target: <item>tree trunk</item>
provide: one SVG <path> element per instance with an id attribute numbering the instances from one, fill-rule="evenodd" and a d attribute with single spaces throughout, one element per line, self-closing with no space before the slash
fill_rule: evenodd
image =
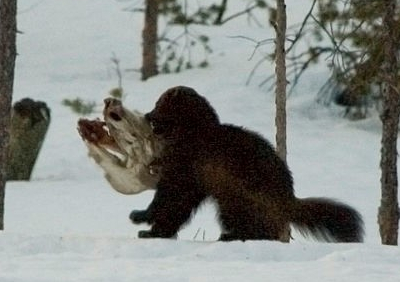
<path id="1" fill-rule="evenodd" d="M 4 203 L 6 180 L 6 167 L 7 151 L 9 140 L 9 133 L 10 117 L 12 98 L 14 75 L 14 71 L 16 55 L 16 16 L 17 6 L 16 0 L 1 0 L 0 3 L 0 230 L 4 230 Z"/>
<path id="2" fill-rule="evenodd" d="M 286 6 L 284 0 L 277 0 L 277 13 L 276 22 L 274 25 L 276 33 L 275 67 L 276 79 L 276 117 L 275 122 L 277 131 L 276 132 L 276 148 L 278 156 L 285 162 L 287 153 L 286 144 L 286 86 L 287 82 L 286 75 L 286 52 L 285 48 L 286 34 Z M 290 242 L 290 226 L 288 225 L 285 232 L 280 239 L 282 242 Z"/>
<path id="3" fill-rule="evenodd" d="M 277 0 L 277 15 L 275 27 L 276 33 L 276 40 L 275 61 L 276 65 L 275 69 L 276 77 L 276 117 L 275 122 L 277 131 L 276 134 L 276 149 L 279 156 L 286 162 L 287 149 L 286 146 L 286 86 L 287 82 L 286 75 L 286 60 L 285 51 L 286 29 L 286 6 L 284 0 Z"/>
<path id="4" fill-rule="evenodd" d="M 7 180 L 29 180 L 35 163 L 45 137 L 50 121 L 50 111 L 44 102 L 36 102 L 29 98 L 25 98 L 18 102 L 13 106 L 11 118 L 10 137 L 7 165 L 7 171 L 6 176 Z"/>
<path id="5" fill-rule="evenodd" d="M 400 108 L 400 96 L 398 86 L 397 63 L 397 36 L 396 13 L 396 0 L 386 0 L 387 5 L 382 20 L 383 32 L 382 30 L 383 38 L 381 41 L 383 45 L 384 59 L 382 70 L 382 74 L 384 85 L 382 96 L 383 96 L 383 111 L 381 117 L 382 121 L 381 160 L 381 193 L 382 191 L 381 204 L 378 214 L 378 220 L 382 244 L 391 245 L 397 245 L 398 235 L 399 213 L 398 199 L 397 152 L 397 143 Z"/>
<path id="6" fill-rule="evenodd" d="M 157 45 L 158 37 L 157 33 L 158 25 L 158 10 L 159 0 L 146 0 L 145 6 L 145 13 L 144 28 L 142 33 L 143 43 L 143 50 L 142 75 L 142 80 L 145 80 L 149 78 L 158 74 L 157 61 Z"/>

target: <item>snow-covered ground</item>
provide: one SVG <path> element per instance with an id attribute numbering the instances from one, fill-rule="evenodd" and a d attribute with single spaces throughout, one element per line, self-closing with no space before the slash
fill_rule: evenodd
<path id="1" fill-rule="evenodd" d="M 326 109 L 314 103 L 315 93 L 326 78 L 326 72 L 322 65 L 309 72 L 288 102 L 288 162 L 294 176 L 296 193 L 298 197 L 323 196 L 339 199 L 357 208 L 363 215 L 366 226 L 366 238 L 364 244 L 324 244 L 305 239 L 295 233 L 295 240 L 289 244 L 268 241 L 223 243 L 215 241 L 219 234 L 219 227 L 215 219 L 215 208 L 209 203 L 202 208 L 187 227 L 181 231 L 177 240 L 153 240 L 137 239 L 137 231 L 148 227 L 132 225 L 127 218 L 131 210 L 146 207 L 152 197 L 152 191 L 133 196 L 120 195 L 111 189 L 92 160 L 87 157 L 86 149 L 76 131 L 76 123 L 79 117 L 61 104 L 63 99 L 79 97 L 99 103 L 98 112 L 91 117 L 99 116 L 103 100 L 110 89 L 118 85 L 110 58 L 115 54 L 120 60 L 122 69 L 140 68 L 142 15 L 123 12 L 124 7 L 137 4 L 141 1 L 85 0 L 77 1 L 19 0 L 18 26 L 21 33 L 18 37 L 18 52 L 14 100 L 29 97 L 47 102 L 52 111 L 52 123 L 30 182 L 8 182 L 6 191 L 5 231 L 0 233 L 0 282 L 70 281 L 278 281 L 282 282 L 341 281 L 387 282 L 400 280 L 400 248 L 381 245 L 376 221 L 380 197 L 379 170 L 380 128 L 378 118 L 372 117 L 360 122 L 351 122 L 341 117 L 340 109 Z M 260 132 L 274 143 L 274 102 L 273 93 L 257 86 L 265 76 L 273 73 L 274 65 L 266 62 L 264 68 L 254 76 L 252 85 L 246 86 L 247 77 L 257 61 L 260 52 L 271 50 L 274 45 L 266 45 L 249 61 L 255 44 L 235 36 L 245 36 L 260 40 L 274 36 L 269 26 L 262 28 L 250 24 L 243 18 L 220 28 L 194 28 L 210 36 L 213 53 L 209 56 L 210 68 L 196 69 L 178 74 L 162 75 L 142 83 L 137 72 L 123 72 L 123 85 L 127 94 L 125 105 L 145 112 L 151 109 L 158 96 L 169 87 L 180 84 L 191 86 L 210 100 L 224 122 L 235 123 Z M 307 9 L 305 1 L 287 0 L 287 9 L 291 23 L 299 22 Z M 234 1 L 239 10 L 245 1 Z"/>

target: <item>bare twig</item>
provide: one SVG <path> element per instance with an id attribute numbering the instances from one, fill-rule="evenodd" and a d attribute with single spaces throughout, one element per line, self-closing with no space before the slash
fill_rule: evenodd
<path id="1" fill-rule="evenodd" d="M 201 229 L 199 228 L 198 228 L 194 236 L 193 237 L 194 242 L 197 238 L 198 234 L 199 234 Z"/>
<path id="2" fill-rule="evenodd" d="M 229 21 L 240 16 L 241 16 L 245 14 L 249 14 L 252 10 L 258 7 L 258 6 L 259 5 L 255 4 L 251 6 L 242 11 L 236 13 L 232 15 L 221 21 L 221 25 L 224 24 Z"/>
<path id="3" fill-rule="evenodd" d="M 266 61 L 267 61 L 267 57 L 264 57 L 264 58 L 258 61 L 251 71 L 246 81 L 246 85 L 249 85 L 251 80 L 251 79 L 258 68 Z"/>
<path id="4" fill-rule="evenodd" d="M 303 31 L 308 21 L 311 16 L 315 6 L 317 0 L 313 0 L 313 2 L 301 25 L 300 28 L 296 34 L 294 39 L 292 40 L 291 41 L 291 45 L 287 48 L 286 53 L 289 53 L 293 48 L 297 42 L 301 37 L 303 33 Z"/>
<path id="5" fill-rule="evenodd" d="M 243 36 L 232 36 L 229 38 L 238 38 L 247 40 L 252 42 L 255 43 L 255 47 L 254 47 L 253 51 L 248 60 L 251 60 L 254 56 L 259 47 L 260 47 L 267 44 L 274 43 L 276 39 L 272 38 L 259 41 L 256 40 L 249 37 Z"/>
<path id="6" fill-rule="evenodd" d="M 114 70 L 117 76 L 118 80 L 118 85 L 119 89 L 122 89 L 122 74 L 120 66 L 120 60 L 117 58 L 115 53 L 113 52 L 112 54 L 111 61 L 114 65 Z"/>

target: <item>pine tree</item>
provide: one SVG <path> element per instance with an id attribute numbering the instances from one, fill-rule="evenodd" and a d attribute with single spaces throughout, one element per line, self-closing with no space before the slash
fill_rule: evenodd
<path id="1" fill-rule="evenodd" d="M 364 98 L 374 94 L 379 96 L 382 104 L 381 116 L 382 124 L 381 155 L 380 165 L 381 169 L 381 203 L 378 214 L 378 220 L 382 244 L 397 245 L 399 221 L 398 186 L 397 163 L 398 154 L 397 149 L 397 142 L 399 127 L 400 105 L 399 73 L 398 54 L 400 47 L 400 32 L 399 9 L 396 0 L 369 0 L 367 6 L 365 1 L 356 0 L 343 2 L 337 1 L 319 0 L 319 26 L 327 32 L 328 26 L 337 26 L 330 34 L 337 60 L 333 64 L 335 82 L 345 87 L 345 91 L 341 93 L 340 101 L 350 106 L 359 104 L 369 100 Z"/>
<path id="2" fill-rule="evenodd" d="M 334 93 L 333 97 L 338 104 L 349 107 L 365 107 L 373 103 L 381 101 L 381 95 L 382 79 L 381 72 L 386 55 L 383 51 L 382 45 L 383 41 L 379 38 L 382 33 L 382 15 L 386 12 L 387 0 L 370 0 L 367 5 L 365 1 L 358 0 L 344 1 L 318 0 L 318 14 L 315 18 L 316 26 L 315 33 L 316 37 L 322 39 L 324 35 L 328 35 L 331 44 L 331 48 L 325 50 L 331 53 L 331 59 L 332 76 L 331 81 L 335 87 L 331 89 Z M 394 21 L 393 26 L 394 30 L 391 33 L 398 51 L 400 48 L 400 21 Z M 364 117 L 365 113 L 358 117 Z"/>

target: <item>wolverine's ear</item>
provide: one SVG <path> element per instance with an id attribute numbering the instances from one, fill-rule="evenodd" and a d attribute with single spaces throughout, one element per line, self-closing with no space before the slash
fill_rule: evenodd
<path id="1" fill-rule="evenodd" d="M 177 86 L 167 89 L 162 96 L 164 96 L 164 94 L 169 97 L 171 98 L 172 97 L 176 97 L 178 94 L 180 90 L 181 86 Z"/>
<path id="2" fill-rule="evenodd" d="M 174 98 L 178 96 L 180 92 L 180 87 L 176 87 L 172 94 L 171 95 L 172 98 Z"/>
<path id="3" fill-rule="evenodd" d="M 183 95 L 194 91 L 193 89 L 185 86 L 177 86 L 170 89 L 171 90 L 172 90 L 170 94 L 170 98 L 175 98 L 179 96 L 181 96 L 182 98 Z"/>

